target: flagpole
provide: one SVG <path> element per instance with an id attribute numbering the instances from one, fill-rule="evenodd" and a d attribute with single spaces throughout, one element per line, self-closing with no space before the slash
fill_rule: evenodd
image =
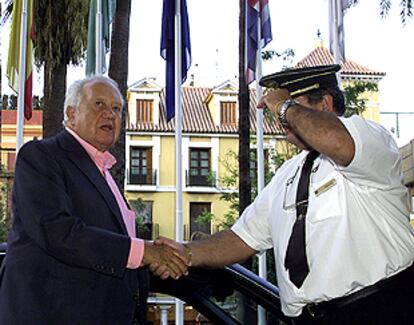
<path id="1" fill-rule="evenodd" d="M 21 19 L 20 40 L 20 51 L 19 74 L 19 89 L 18 93 L 17 114 L 16 142 L 16 155 L 23 144 L 24 113 L 24 109 L 25 87 L 26 66 L 27 44 L 27 6 L 28 8 L 27 0 L 23 0 L 22 7 Z"/>
<path id="2" fill-rule="evenodd" d="M 258 194 L 263 190 L 265 181 L 264 180 L 264 156 L 263 133 L 263 109 L 256 109 L 256 123 L 257 145 L 257 178 Z M 258 102 L 262 96 L 262 87 L 258 84 L 262 76 L 262 63 L 261 54 L 262 50 L 261 33 L 261 15 L 258 15 L 257 32 L 257 37 L 258 43 L 256 55 L 256 98 Z M 267 279 L 266 252 L 258 256 L 259 272 L 259 276 L 265 280 Z M 266 312 L 263 307 L 259 306 L 258 309 L 258 324 L 262 325 L 266 324 Z"/>
<path id="3" fill-rule="evenodd" d="M 96 14 L 95 35 L 96 35 L 95 44 L 96 49 L 95 53 L 96 57 L 95 64 L 95 74 L 100 75 L 102 74 L 103 70 L 102 54 L 103 50 L 102 48 L 103 44 L 102 37 L 102 0 L 97 0 L 96 4 L 97 6 Z"/>
<path id="4" fill-rule="evenodd" d="M 334 26 L 333 33 L 333 51 L 334 63 L 336 64 L 340 64 L 340 60 L 339 39 L 339 31 L 338 27 L 339 21 L 339 14 L 343 14 L 338 11 L 342 11 L 342 9 L 337 2 L 342 0 L 330 0 L 332 5 L 333 17 L 333 22 Z M 338 81 L 338 85 L 341 89 L 341 76 L 339 70 L 336 74 L 336 76 Z"/>
<path id="5" fill-rule="evenodd" d="M 174 105 L 175 109 L 175 134 L 176 168 L 176 242 L 183 242 L 183 217 L 182 204 L 183 206 L 182 197 L 182 111 L 181 98 L 182 60 L 181 61 L 182 55 L 181 46 L 182 42 L 181 27 L 181 0 L 175 0 L 174 31 L 175 35 L 174 40 L 174 55 L 175 62 L 174 81 L 175 85 L 174 89 L 175 93 Z M 184 320 L 184 303 L 176 297 L 175 306 L 175 325 L 182 325 Z"/>

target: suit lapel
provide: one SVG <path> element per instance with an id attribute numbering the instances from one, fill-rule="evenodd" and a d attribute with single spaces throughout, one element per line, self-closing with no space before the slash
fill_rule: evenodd
<path id="1" fill-rule="evenodd" d="M 88 154 L 76 139 L 66 131 L 63 131 L 57 135 L 57 139 L 61 146 L 66 152 L 68 159 L 72 161 L 92 183 L 103 197 L 108 206 L 118 221 L 124 233 L 127 234 L 127 230 L 124 222 L 117 202 L 113 194 L 104 177 L 94 163 Z"/>

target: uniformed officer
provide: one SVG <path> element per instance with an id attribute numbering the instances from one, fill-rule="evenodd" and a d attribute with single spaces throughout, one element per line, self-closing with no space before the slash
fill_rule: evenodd
<path id="1" fill-rule="evenodd" d="M 402 181 L 401 162 L 398 149 L 390 134 L 381 126 L 360 116 L 342 117 L 345 109 L 343 92 L 337 86 L 336 72 L 341 68 L 337 65 L 298 69 L 291 69 L 261 78 L 261 85 L 273 89 L 261 98 L 257 108 L 267 108 L 277 115 L 286 132 L 287 141 L 302 149 L 301 153 L 284 163 L 272 180 L 245 211 L 231 230 L 220 232 L 207 239 L 189 243 L 185 247 L 165 238 L 158 239 L 159 244 L 164 243 L 191 254 L 192 266 L 219 267 L 244 260 L 258 252 L 273 248 L 279 289 L 283 312 L 299 324 L 413 324 L 411 306 L 414 299 L 414 232 L 409 222 L 408 193 Z M 153 267 L 154 272 L 166 278 L 165 268 Z"/>

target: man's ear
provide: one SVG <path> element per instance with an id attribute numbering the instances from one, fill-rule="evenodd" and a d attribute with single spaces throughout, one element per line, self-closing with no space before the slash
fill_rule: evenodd
<path id="1" fill-rule="evenodd" d="M 70 123 L 74 120 L 75 112 L 75 108 L 72 106 L 67 106 L 66 112 L 66 116 L 67 114 L 69 124 L 72 124 Z"/>
<path id="2" fill-rule="evenodd" d="M 329 94 L 327 94 L 323 96 L 322 105 L 322 110 L 328 112 L 335 112 L 333 105 L 333 97 Z"/>

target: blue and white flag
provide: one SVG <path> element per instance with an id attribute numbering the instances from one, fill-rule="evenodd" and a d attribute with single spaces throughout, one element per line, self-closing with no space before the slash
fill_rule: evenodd
<path id="1" fill-rule="evenodd" d="M 255 79 L 255 75 L 257 63 L 257 51 L 259 47 L 258 32 L 258 19 L 260 16 L 261 27 L 260 25 L 261 31 L 260 48 L 264 48 L 272 39 L 270 16 L 268 2 L 268 0 L 248 0 L 246 8 L 246 80 L 247 84 L 251 83 Z"/>
<path id="2" fill-rule="evenodd" d="M 181 0 L 180 10 L 181 18 L 181 44 L 175 44 L 174 22 L 175 10 L 175 0 L 164 0 L 163 3 L 162 28 L 161 43 L 161 55 L 166 61 L 166 101 L 167 121 L 171 120 L 175 114 L 175 108 L 174 104 L 175 98 L 175 85 L 174 81 L 175 69 L 175 46 L 181 46 L 182 59 L 181 60 L 181 85 L 186 79 L 188 70 L 191 64 L 191 51 L 189 25 L 188 18 L 186 0 Z"/>

